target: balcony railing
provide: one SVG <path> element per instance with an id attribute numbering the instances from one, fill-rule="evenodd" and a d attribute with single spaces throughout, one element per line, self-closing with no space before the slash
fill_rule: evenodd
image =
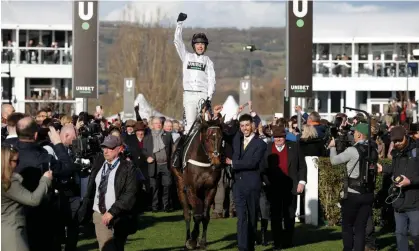
<path id="1" fill-rule="evenodd" d="M 71 49 L 67 48 L 38 47 L 2 47 L 2 55 L 1 60 L 2 64 L 10 62 L 9 61 L 13 64 L 54 64 L 65 65 L 72 64 L 72 53 Z"/>
<path id="2" fill-rule="evenodd" d="M 418 70 L 419 60 L 402 61 L 386 60 L 373 60 L 375 61 L 361 60 L 356 61 L 354 60 L 313 60 L 313 76 L 318 77 L 406 77 L 404 78 L 411 77 L 418 78 Z"/>

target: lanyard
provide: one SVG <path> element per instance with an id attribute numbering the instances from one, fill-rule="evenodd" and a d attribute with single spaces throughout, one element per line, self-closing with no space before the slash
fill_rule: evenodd
<path id="1" fill-rule="evenodd" d="M 105 170 L 107 165 L 106 165 L 107 163 L 106 160 L 102 168 L 102 179 L 105 175 L 106 176 L 119 164 L 120 160 L 119 158 L 118 158 L 111 167 L 106 170 Z"/>

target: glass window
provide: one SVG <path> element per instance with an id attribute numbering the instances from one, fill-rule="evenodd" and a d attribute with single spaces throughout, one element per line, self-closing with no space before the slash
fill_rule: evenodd
<path id="1" fill-rule="evenodd" d="M 49 47 L 51 45 L 52 41 L 52 31 L 47 30 L 43 30 L 42 33 L 41 40 L 44 47 Z"/>
<path id="2" fill-rule="evenodd" d="M 419 50 L 419 43 L 414 43 L 416 44 L 410 44 L 410 48 L 411 60 L 419 60 L 419 55 L 414 55 L 413 52 L 415 50 Z M 417 68 L 416 66 L 416 72 L 415 70 L 416 74 L 415 74 L 417 77 Z"/>
<path id="3" fill-rule="evenodd" d="M 27 38 L 26 36 L 27 32 L 26 30 L 19 30 L 19 47 L 26 47 L 27 43 L 28 43 Z"/>
<path id="4" fill-rule="evenodd" d="M 316 60 L 317 49 L 317 45 L 315 44 L 313 44 L 312 47 L 312 60 Z"/>
<path id="5" fill-rule="evenodd" d="M 59 43 L 58 44 L 58 47 L 64 47 L 65 41 L 65 31 L 55 31 L 55 42 Z"/>
<path id="6" fill-rule="evenodd" d="M 38 30 L 29 30 L 29 44 L 30 46 L 34 46 L 38 45 L 39 41 L 39 36 L 40 34 Z"/>
<path id="7" fill-rule="evenodd" d="M 332 44 L 331 47 L 332 60 L 339 60 L 341 57 L 343 53 L 342 52 L 342 44 Z"/>
<path id="8" fill-rule="evenodd" d="M 358 50 L 359 60 L 368 60 L 368 52 L 369 54 L 368 44 L 358 44 Z"/>
<path id="9" fill-rule="evenodd" d="M 13 34 L 12 30 L 7 29 L 3 29 L 1 30 L 2 42 L 3 46 L 11 46 L 7 44 L 9 44 L 9 40 L 11 42 L 15 41 L 15 38 L 13 38 Z"/>
<path id="10" fill-rule="evenodd" d="M 329 44 L 319 44 L 318 49 L 319 59 L 322 60 L 329 60 L 329 56 L 330 46 Z"/>
<path id="11" fill-rule="evenodd" d="M 397 60 L 406 60 L 407 58 L 407 53 L 408 55 L 407 50 L 407 44 L 397 44 L 396 50 L 397 50 L 396 52 L 397 56 Z"/>
<path id="12" fill-rule="evenodd" d="M 9 98 L 9 90 L 11 84 L 13 89 L 14 80 L 12 77 L 11 79 L 7 77 L 3 77 L 1 78 L 2 82 L 1 86 L 2 98 L 4 100 L 8 100 Z"/>
<path id="13" fill-rule="evenodd" d="M 343 47 L 343 56 L 349 57 L 347 58 L 350 59 L 352 58 L 352 45 L 350 44 L 344 44 Z"/>

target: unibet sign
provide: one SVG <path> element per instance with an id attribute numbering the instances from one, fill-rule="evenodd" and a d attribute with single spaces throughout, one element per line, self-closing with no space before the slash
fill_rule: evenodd
<path id="1" fill-rule="evenodd" d="M 308 13 L 308 0 L 294 0 L 292 1 L 293 9 L 293 14 L 297 17 L 299 18 L 296 22 L 297 27 L 301 27 L 300 28 L 304 26 L 304 20 L 301 18 L 304 18 Z M 299 7 L 299 3 L 301 2 L 302 4 L 302 8 L 300 11 Z"/>
<path id="2" fill-rule="evenodd" d="M 79 2 L 78 15 L 84 21 L 82 24 L 82 29 L 87 30 L 89 29 L 90 25 L 87 21 L 90 21 L 92 18 L 94 14 L 94 9 L 93 2 L 87 2 L 87 14 L 85 10 L 86 3 L 84 2 Z"/>

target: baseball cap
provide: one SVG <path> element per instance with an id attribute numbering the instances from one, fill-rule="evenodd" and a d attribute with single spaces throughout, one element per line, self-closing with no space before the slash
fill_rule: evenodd
<path id="1" fill-rule="evenodd" d="M 357 131 L 362 134 L 366 136 L 368 136 L 368 124 L 362 123 L 360 123 L 355 126 L 356 127 L 351 127 L 351 130 L 356 131 Z"/>
<path id="2" fill-rule="evenodd" d="M 121 141 L 120 137 L 114 136 L 115 135 L 110 135 L 106 137 L 105 137 L 104 141 L 101 145 L 101 147 L 105 147 L 110 149 L 114 149 L 114 148 L 122 145 L 122 141 Z"/>

